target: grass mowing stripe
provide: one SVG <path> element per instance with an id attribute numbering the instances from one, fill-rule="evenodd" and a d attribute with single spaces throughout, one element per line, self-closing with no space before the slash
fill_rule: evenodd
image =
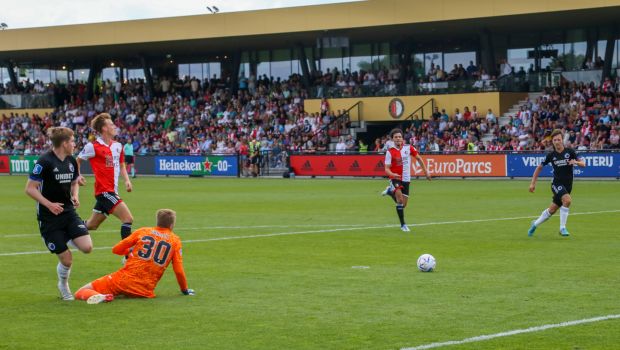
<path id="1" fill-rule="evenodd" d="M 378 226 L 360 226 L 321 230 L 299 231 L 253 235 L 240 236 L 220 237 L 204 239 L 186 240 L 182 240 L 183 243 L 194 243 L 229 240 L 271 237 L 289 235 L 335 232 L 372 229 L 381 228 L 397 227 L 399 225 L 382 225 Z M 466 223 L 474 223 L 500 221 L 515 220 L 531 218 L 535 218 L 539 216 L 526 216 L 524 217 L 498 218 L 455 221 L 434 222 L 408 225 L 411 226 L 419 226 L 442 225 Z M 29 255 L 49 253 L 47 251 L 34 251 L 30 252 L 0 253 L 0 256 L 8 256 Z M 606 211 L 602 211 L 575 213 L 570 215 L 589 215 L 620 212 L 620 210 L 610 210 Z M 95 247 L 94 250 L 110 249 L 113 247 Z"/>
<path id="2" fill-rule="evenodd" d="M 478 336 L 456 341 L 451 341 L 432 343 L 415 347 L 403 348 L 400 350 L 420 350 L 437 348 L 454 345 L 458 345 L 475 342 L 484 341 L 496 338 L 528 333 L 543 331 L 549 329 L 573 326 L 583 324 L 591 323 L 620 318 L 620 314 L 613 315 L 609 315 L 585 319 L 563 322 L 555 324 L 550 324 L 532 327 L 524 329 L 520 329 L 487 335 Z"/>
<path id="3" fill-rule="evenodd" d="M 194 230 L 219 229 L 235 229 L 258 228 L 280 228 L 303 227 L 364 227 L 366 224 L 306 224 L 304 225 L 268 225 L 246 226 L 219 226 L 197 227 L 178 229 L 179 232 Z M 499 218 L 487 219 L 480 219 L 456 221 L 430 222 L 428 223 L 410 224 L 411 227 L 463 223 L 471 223 L 495 221 L 503 221 L 525 219 L 538 218 L 538 216 L 524 216 L 520 217 Z M 576 213 L 572 213 L 569 215 L 588 215 L 608 213 L 618 213 L 620 210 L 608 210 L 606 211 L 600 211 Z M 26 236 L 40 236 L 40 234 L 31 234 L 18 234 L 0 235 L 3 238 L 16 238 Z M 118 230 L 97 230 L 96 232 L 108 233 L 111 232 L 118 232 Z M 396 225 L 385 225 L 387 227 L 398 226 Z"/>

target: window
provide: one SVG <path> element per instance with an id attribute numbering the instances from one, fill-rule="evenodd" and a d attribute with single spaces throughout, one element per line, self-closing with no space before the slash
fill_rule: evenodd
<path id="1" fill-rule="evenodd" d="M 189 74 L 190 78 L 196 78 L 202 80 L 204 75 L 201 63 L 193 63 L 189 64 Z"/>
<path id="2" fill-rule="evenodd" d="M 353 46 L 352 54 L 350 60 L 350 66 L 351 72 L 358 72 L 361 70 L 369 71 L 371 67 L 372 58 L 371 57 L 371 44 L 360 44 Z"/>
<path id="3" fill-rule="evenodd" d="M 271 74 L 275 79 L 279 78 L 282 80 L 287 80 L 291 74 L 292 70 L 291 61 L 291 53 L 289 49 L 279 49 L 272 51 Z"/>
<path id="4" fill-rule="evenodd" d="M 507 54 L 507 59 L 509 64 L 514 68 L 515 72 L 517 72 L 522 68 L 527 72 L 530 66 L 531 65 L 535 65 L 535 59 L 528 58 L 528 52 L 535 50 L 532 46 L 531 48 L 508 49 Z"/>
<path id="5" fill-rule="evenodd" d="M 89 70 L 90 69 L 75 69 L 72 71 L 73 75 L 73 82 L 81 81 L 82 82 L 86 82 L 88 78 Z"/>
<path id="6" fill-rule="evenodd" d="M 342 52 L 342 48 L 321 48 L 322 56 L 320 62 L 320 67 L 321 71 L 325 74 L 329 70 L 330 72 L 336 69 L 340 72 L 342 72 L 343 68 Z"/>
<path id="7" fill-rule="evenodd" d="M 112 68 L 113 67 L 107 67 L 109 68 L 105 68 L 102 70 L 102 74 L 101 76 L 103 81 L 109 80 L 111 82 L 115 82 L 117 78 L 120 79 L 120 68 L 116 67 Z"/>
<path id="8" fill-rule="evenodd" d="M 189 64 L 179 64 L 178 67 L 178 75 L 179 79 L 183 79 L 186 77 L 190 77 L 190 71 Z"/>
<path id="9" fill-rule="evenodd" d="M 424 54 L 424 70 L 427 75 L 431 69 L 432 64 L 433 65 L 441 67 L 444 71 L 448 70 L 444 65 L 443 60 L 443 56 L 441 52 L 436 52 L 432 53 L 428 53 Z"/>
<path id="10" fill-rule="evenodd" d="M 469 66 L 469 62 L 472 61 L 476 66 L 477 62 L 475 52 L 472 51 L 470 52 L 444 53 L 445 70 L 449 71 L 452 70 L 455 64 L 457 65 L 462 64 L 465 69 Z"/>
<path id="11" fill-rule="evenodd" d="M 263 51 L 259 51 L 257 56 L 258 60 L 257 67 L 257 76 L 261 76 L 265 75 L 269 78 L 271 77 L 270 60 L 270 55 L 269 51 L 265 50 L 261 50 Z M 247 74 L 246 77 L 248 77 Z"/>

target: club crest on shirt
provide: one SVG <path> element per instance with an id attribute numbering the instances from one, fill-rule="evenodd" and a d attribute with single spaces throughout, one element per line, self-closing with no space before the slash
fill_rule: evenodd
<path id="1" fill-rule="evenodd" d="M 33 174 L 37 175 L 41 174 L 41 173 L 43 169 L 43 168 L 40 164 L 36 164 L 33 169 Z"/>
<path id="2" fill-rule="evenodd" d="M 74 172 L 74 168 L 73 164 L 69 164 L 69 170 L 70 172 Z"/>
<path id="3" fill-rule="evenodd" d="M 568 159 L 570 156 L 571 155 L 567 153 L 563 156 Z"/>

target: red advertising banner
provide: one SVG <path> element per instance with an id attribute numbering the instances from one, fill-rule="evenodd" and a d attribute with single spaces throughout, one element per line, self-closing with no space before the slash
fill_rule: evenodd
<path id="1" fill-rule="evenodd" d="M 10 166 L 9 157 L 7 156 L 0 156 L 0 173 L 9 173 L 10 171 Z"/>
<path id="2" fill-rule="evenodd" d="M 296 175 L 305 176 L 385 176 L 384 165 L 385 156 L 381 154 L 375 155 L 291 155 L 290 159 L 292 167 Z M 464 155 L 422 155 L 428 169 L 432 176 L 447 177 L 499 177 L 506 176 L 506 155 L 480 155 L 466 154 Z M 416 164 L 415 171 L 416 176 L 424 176 L 421 167 Z"/>

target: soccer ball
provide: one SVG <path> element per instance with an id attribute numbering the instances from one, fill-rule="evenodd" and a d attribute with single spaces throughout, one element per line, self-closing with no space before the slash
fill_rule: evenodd
<path id="1" fill-rule="evenodd" d="M 436 261 L 434 257 L 432 255 L 428 254 L 423 254 L 418 258 L 417 262 L 417 266 L 420 271 L 425 272 L 429 272 L 433 271 L 436 265 Z"/>

